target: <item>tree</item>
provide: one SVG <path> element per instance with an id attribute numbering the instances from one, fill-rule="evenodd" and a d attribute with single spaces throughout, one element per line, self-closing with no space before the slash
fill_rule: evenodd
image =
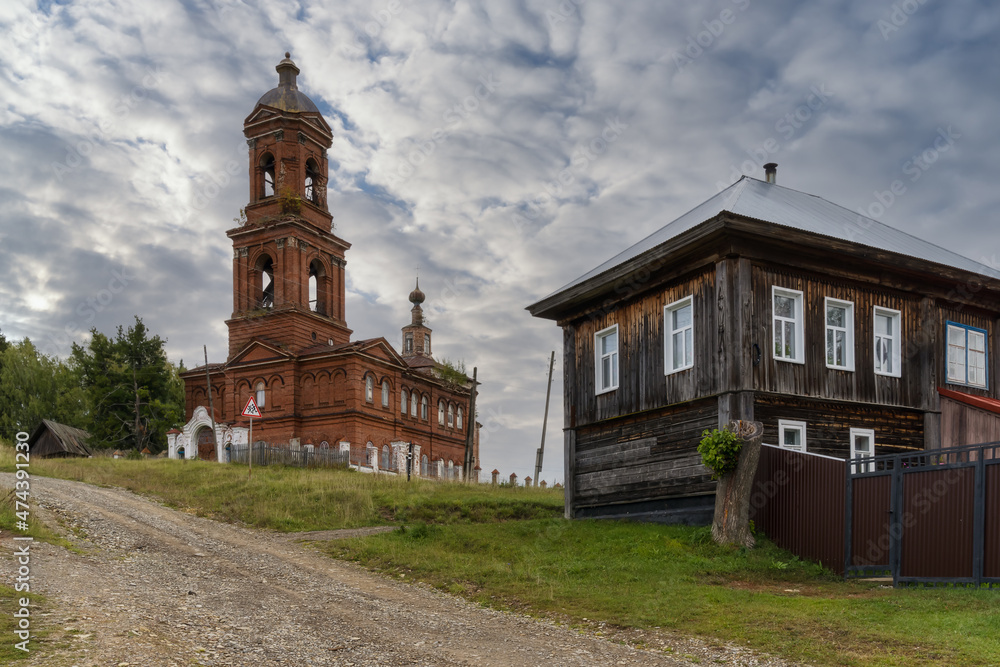
<path id="1" fill-rule="evenodd" d="M 19 343 L 9 344 L 4 339 L 0 353 L 0 432 L 11 434 L 20 431 L 31 432 L 42 419 L 49 419 L 72 426 L 83 427 L 88 409 L 86 397 L 79 384 L 78 378 L 71 367 L 55 358 L 43 354 L 26 338 Z"/>
<path id="2" fill-rule="evenodd" d="M 750 529 L 749 520 L 750 497 L 759 459 L 763 428 L 761 422 L 738 421 L 733 423 L 731 428 L 711 433 L 705 432 L 705 436 L 698 448 L 704 463 L 713 470 L 719 480 L 716 491 L 712 531 L 713 539 L 720 544 L 729 544 L 750 548 L 755 545 L 755 539 Z"/>
<path id="3" fill-rule="evenodd" d="M 91 404 L 88 425 L 93 445 L 99 447 L 131 448 L 140 451 L 148 446 L 152 452 L 161 449 L 166 440 L 166 430 L 181 420 L 183 413 L 183 386 L 173 365 L 169 363 L 163 350 L 164 342 L 159 336 L 152 336 L 138 316 L 128 330 L 119 325 L 114 340 L 92 328 L 88 347 L 73 344 L 72 359 Z"/>

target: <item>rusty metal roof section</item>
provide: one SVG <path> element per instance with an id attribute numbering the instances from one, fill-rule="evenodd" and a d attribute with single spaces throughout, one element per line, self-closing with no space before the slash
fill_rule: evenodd
<path id="1" fill-rule="evenodd" d="M 59 456 L 77 456 L 88 457 L 92 456 L 92 452 L 86 443 L 91 435 L 86 431 L 49 420 L 43 420 L 28 439 L 30 453 L 38 457 Z"/>
<path id="2" fill-rule="evenodd" d="M 539 304 L 565 291 L 580 285 L 636 258 L 648 251 L 726 212 L 757 220 L 903 255 L 993 278 L 1000 279 L 1000 271 L 814 195 L 744 176 L 740 180 L 634 245 L 542 299 Z"/>
<path id="3" fill-rule="evenodd" d="M 264 105 L 288 112 L 305 112 L 320 113 L 317 107 L 305 94 L 298 90 L 296 78 L 300 70 L 290 58 L 290 53 L 286 52 L 283 60 L 276 66 L 276 70 L 279 74 L 279 86 L 265 93 L 258 101 L 257 105 Z"/>

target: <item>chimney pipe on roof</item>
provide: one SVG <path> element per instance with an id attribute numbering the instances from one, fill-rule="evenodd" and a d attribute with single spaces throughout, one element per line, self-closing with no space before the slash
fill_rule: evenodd
<path id="1" fill-rule="evenodd" d="M 767 183 L 776 184 L 776 177 L 777 163 L 772 163 L 764 164 L 765 175 L 765 179 Z"/>

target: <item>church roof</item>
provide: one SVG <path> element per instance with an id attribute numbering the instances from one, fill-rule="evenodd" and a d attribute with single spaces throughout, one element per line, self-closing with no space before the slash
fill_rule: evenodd
<path id="1" fill-rule="evenodd" d="M 528 309 L 536 308 L 540 303 L 632 260 L 660 245 L 726 212 L 757 220 L 890 252 L 998 279 L 1000 271 L 814 195 L 744 176 L 740 180 L 637 243 L 549 295 Z"/>
<path id="2" fill-rule="evenodd" d="M 266 93 L 258 100 L 257 104 L 269 106 L 288 112 L 305 112 L 320 113 L 315 104 L 303 93 L 297 89 L 296 78 L 300 70 L 290 58 L 290 54 L 286 52 L 285 58 L 275 67 L 279 74 L 279 85 Z"/>

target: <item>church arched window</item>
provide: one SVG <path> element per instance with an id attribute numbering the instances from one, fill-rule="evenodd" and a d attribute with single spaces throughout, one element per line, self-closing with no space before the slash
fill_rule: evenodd
<path id="1" fill-rule="evenodd" d="M 383 445 L 381 459 L 381 468 L 384 470 L 389 470 L 390 466 L 390 453 L 388 445 Z"/>
<path id="2" fill-rule="evenodd" d="M 263 197 L 269 197 L 275 195 L 275 160 L 272 154 L 266 153 L 261 157 L 260 166 L 262 174 L 262 185 L 263 189 L 262 194 Z"/>
<path id="3" fill-rule="evenodd" d="M 439 401 L 438 408 L 438 422 L 440 426 L 444 426 L 445 422 L 445 406 L 443 401 Z"/>
<path id="4" fill-rule="evenodd" d="M 407 411 L 409 396 L 407 390 L 403 389 L 401 393 L 401 413 L 405 416 Z"/>
<path id="5" fill-rule="evenodd" d="M 428 415 L 429 403 L 427 395 L 423 395 L 421 399 L 421 420 L 428 420 Z"/>
<path id="6" fill-rule="evenodd" d="M 450 429 L 454 427 L 454 405 L 450 404 L 448 406 L 448 412 L 447 425 Z"/>
<path id="7" fill-rule="evenodd" d="M 257 307 L 267 309 L 272 308 L 274 304 L 274 269 L 272 260 L 268 255 L 264 255 L 258 260 L 257 267 L 260 277 L 260 294 Z"/>
<path id="8" fill-rule="evenodd" d="M 262 410 L 265 406 L 265 395 L 266 397 L 265 386 L 262 381 L 256 384 L 255 391 L 256 394 L 255 399 L 258 409 Z"/>
<path id="9" fill-rule="evenodd" d="M 368 375 L 365 380 L 365 400 L 370 403 L 373 402 L 374 380 L 372 376 Z"/>
<path id="10" fill-rule="evenodd" d="M 418 395 L 416 391 L 411 394 L 411 415 L 413 418 L 417 418 L 418 400 Z"/>
<path id="11" fill-rule="evenodd" d="M 382 394 L 382 407 L 389 407 L 390 395 L 390 390 L 388 381 L 383 381 L 381 386 Z"/>
<path id="12" fill-rule="evenodd" d="M 421 457 L 421 464 L 420 473 L 422 477 L 428 477 L 428 457 L 426 454 Z"/>
<path id="13" fill-rule="evenodd" d="M 309 295 L 309 309 L 314 312 L 325 314 L 325 304 L 326 300 L 325 295 L 326 290 L 322 282 L 325 277 L 325 270 L 322 263 L 318 260 L 313 260 L 309 266 L 309 275 L 308 279 Z"/>
<path id="14" fill-rule="evenodd" d="M 456 424 L 456 428 L 460 430 L 463 428 L 463 411 L 462 407 L 458 407 L 457 411 Z"/>
<path id="15" fill-rule="evenodd" d="M 305 199 L 313 203 L 318 203 L 318 195 L 319 173 L 317 165 L 314 159 L 311 158 L 306 161 L 306 167 L 304 189 Z"/>

